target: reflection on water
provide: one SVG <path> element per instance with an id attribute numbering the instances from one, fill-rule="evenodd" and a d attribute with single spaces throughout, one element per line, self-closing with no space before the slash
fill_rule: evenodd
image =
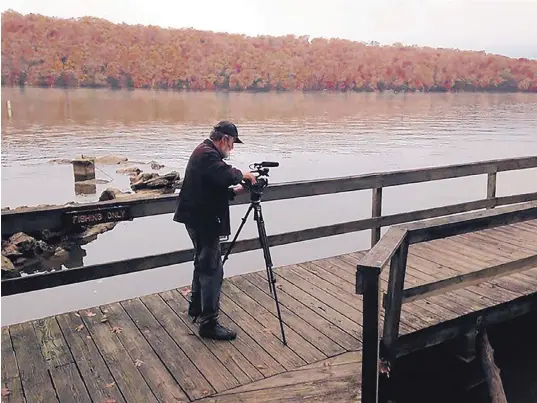
<path id="1" fill-rule="evenodd" d="M 191 150 L 206 137 L 212 124 L 223 118 L 236 121 L 245 144 L 236 147 L 230 162 L 245 170 L 252 161 L 278 160 L 281 166 L 271 170 L 271 183 L 340 176 L 537 154 L 537 94 L 347 94 L 315 93 L 252 94 L 240 93 L 182 93 L 178 92 L 38 89 L 18 89 L 2 88 L 2 100 L 11 100 L 13 117 L 9 120 L 2 101 L 2 207 L 36 204 L 96 201 L 103 190 L 110 186 L 129 191 L 129 177 L 115 170 L 136 165 L 145 172 L 165 173 L 175 170 L 182 174 Z M 185 264 L 151 271 L 30 294 L 21 298 L 47 296 L 49 303 L 28 311 L 23 315 L 34 315 L 148 293 L 190 282 L 191 264 Z M 84 265 L 192 247 L 184 229 L 168 214 L 118 224 L 115 229 L 99 236 L 98 240 L 85 246 Z M 267 232 L 271 234 L 362 218 L 370 216 L 370 191 L 264 203 Z M 383 213 L 388 214 L 483 198 L 486 194 L 486 177 L 480 176 L 392 188 L 384 190 Z M 365 232 L 274 248 L 274 264 L 280 265 L 367 248 L 369 234 Z M 121 155 L 146 164 L 96 166 L 97 185 L 84 189 L 74 185 L 72 165 L 48 163 L 53 159 L 69 159 L 81 154 L 94 155 Z M 537 191 L 537 171 L 500 173 L 498 177 L 498 195 Z M 226 264 L 226 275 L 264 267 L 261 250 L 232 256 Z M 247 206 L 232 207 L 233 229 L 237 228 Z M 257 236 L 254 222 L 246 225 L 240 239 Z M 159 171 L 153 171 L 149 163 L 152 159 L 166 166 Z M 6 318 L 17 321 L 21 314 L 9 309 Z"/>

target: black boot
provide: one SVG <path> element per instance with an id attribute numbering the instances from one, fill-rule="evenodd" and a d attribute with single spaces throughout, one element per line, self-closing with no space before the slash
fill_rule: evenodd
<path id="1" fill-rule="evenodd" d="M 204 338 L 207 338 L 217 340 L 234 340 L 236 337 L 236 332 L 233 331 L 223 326 L 216 320 L 212 320 L 201 323 L 199 330 L 199 335 Z"/>
<path id="2" fill-rule="evenodd" d="M 188 315 L 192 318 L 192 322 L 195 323 L 198 317 L 200 316 L 201 312 L 201 296 L 197 293 L 190 293 L 189 298 L 189 302 Z"/>

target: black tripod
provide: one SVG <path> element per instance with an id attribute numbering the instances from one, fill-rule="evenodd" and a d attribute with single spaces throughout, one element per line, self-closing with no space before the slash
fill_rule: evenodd
<path id="1" fill-rule="evenodd" d="M 259 236 L 259 240 L 263 250 L 265 263 L 266 263 L 267 276 L 269 284 L 269 289 L 275 301 L 281 332 L 283 345 L 287 345 L 280 310 L 276 289 L 276 280 L 272 268 L 273 266 L 270 253 L 262 212 L 260 200 L 261 194 L 251 192 L 251 203 L 238 229 L 236 234 L 227 250 L 222 262 L 225 263 L 237 239 L 239 234 L 243 227 L 251 211 L 254 210 L 254 219 L 257 223 Z"/>

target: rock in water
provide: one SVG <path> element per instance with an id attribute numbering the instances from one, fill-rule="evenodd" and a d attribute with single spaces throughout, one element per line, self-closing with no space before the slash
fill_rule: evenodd
<path id="1" fill-rule="evenodd" d="M 108 156 L 104 156 L 95 158 L 95 162 L 98 164 L 109 165 L 111 165 L 123 164 L 129 161 L 127 157 L 120 156 L 106 155 Z"/>
<path id="2" fill-rule="evenodd" d="M 120 169 L 116 170 L 116 173 L 121 174 L 126 174 L 132 176 L 136 176 L 138 175 L 143 171 L 137 167 L 131 167 L 129 168 Z"/>
<path id="3" fill-rule="evenodd" d="M 173 171 L 160 177 L 157 173 L 150 174 L 148 173 L 139 175 L 135 178 L 131 178 L 131 188 L 135 191 L 146 189 L 157 189 L 166 191 L 167 190 L 172 189 L 179 183 L 180 179 L 180 175 L 177 171 Z"/>
<path id="4" fill-rule="evenodd" d="M 1 271 L 1 278 L 3 279 L 20 277 L 20 273 L 16 270 L 15 265 L 11 262 L 12 261 L 2 254 Z"/>
<path id="5" fill-rule="evenodd" d="M 8 242 L 15 247 L 24 255 L 34 251 L 37 244 L 37 240 L 35 238 L 28 235 L 22 232 L 19 232 L 14 234 L 9 238 Z"/>
<path id="6" fill-rule="evenodd" d="M 155 161 L 151 161 L 150 163 L 151 169 L 156 170 L 158 170 L 164 167 L 164 165 L 163 164 L 159 164 L 159 163 Z"/>

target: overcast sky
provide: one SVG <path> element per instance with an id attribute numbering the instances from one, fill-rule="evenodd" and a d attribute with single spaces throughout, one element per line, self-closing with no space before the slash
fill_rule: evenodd
<path id="1" fill-rule="evenodd" d="M 484 50 L 516 57 L 537 57 L 537 0 L 70 0 L 2 0 L 2 10 L 13 9 L 22 13 L 34 13 L 62 17 L 78 17 L 88 15 L 105 18 L 114 22 L 150 24 L 166 27 L 193 27 L 198 29 L 239 33 L 250 35 L 266 34 L 275 35 L 285 34 L 308 35 L 312 37 L 339 37 L 362 41 L 377 41 L 383 44 L 399 43 Z"/>

